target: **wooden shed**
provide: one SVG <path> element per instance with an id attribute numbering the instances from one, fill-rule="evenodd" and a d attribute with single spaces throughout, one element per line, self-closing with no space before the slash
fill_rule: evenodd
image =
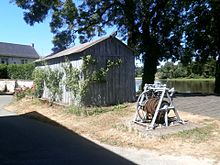
<path id="1" fill-rule="evenodd" d="M 101 37 L 99 39 L 82 44 L 77 45 L 71 48 L 65 50 L 53 55 L 45 57 L 46 58 L 39 60 L 46 62 L 47 66 L 37 63 L 39 68 L 44 68 L 49 66 L 52 69 L 58 68 L 57 69 L 61 70 L 62 66 L 66 61 L 67 58 L 73 67 L 81 71 L 84 64 L 83 57 L 90 55 L 97 62 L 90 69 L 94 70 L 99 70 L 105 68 L 109 63 L 117 61 L 118 63 L 120 59 L 120 63 L 116 66 L 113 66 L 109 69 L 107 69 L 105 81 L 95 81 L 91 83 L 85 95 L 81 98 L 80 102 L 81 104 L 83 99 L 83 105 L 112 105 L 126 102 L 130 102 L 135 100 L 135 74 L 134 53 L 132 49 L 118 39 L 110 35 L 110 36 Z M 76 102 L 67 87 L 63 84 L 61 85 L 62 91 L 62 98 L 55 100 L 65 104 L 72 104 Z M 42 98 L 49 98 L 49 91 L 45 85 L 43 94 Z M 85 78 L 83 74 L 84 73 L 80 73 L 80 80 L 78 81 L 83 81 Z"/>

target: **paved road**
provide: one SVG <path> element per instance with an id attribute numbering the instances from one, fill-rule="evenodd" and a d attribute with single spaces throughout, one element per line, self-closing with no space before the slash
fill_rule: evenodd
<path id="1" fill-rule="evenodd" d="M 8 116 L 15 115 L 15 113 L 11 112 L 9 112 L 3 109 L 3 107 L 11 102 L 13 98 L 13 96 L 9 95 L 0 95 L 0 116 Z"/>
<path id="2" fill-rule="evenodd" d="M 208 95 L 201 96 L 201 95 L 187 95 L 183 96 L 174 98 L 174 102 L 176 106 L 177 110 L 189 112 L 193 114 L 201 115 L 206 116 L 212 117 L 220 120 L 220 96 Z"/>

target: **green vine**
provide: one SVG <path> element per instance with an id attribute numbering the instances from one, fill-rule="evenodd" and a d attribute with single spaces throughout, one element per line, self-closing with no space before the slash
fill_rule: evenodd
<path id="1" fill-rule="evenodd" d="M 119 66 L 122 62 L 122 60 L 121 59 L 111 60 L 109 60 L 108 58 L 107 63 L 105 67 L 102 67 L 96 71 L 93 72 L 92 81 L 103 82 L 107 81 L 106 80 L 106 77 L 108 73 L 110 70 L 111 69 L 114 67 Z"/>
<path id="2" fill-rule="evenodd" d="M 83 99 L 86 94 L 88 90 L 89 86 L 90 82 L 91 84 L 92 78 L 94 76 L 90 76 L 93 75 L 92 65 L 95 65 L 96 64 L 96 60 L 92 58 L 92 56 L 90 55 L 86 55 L 88 56 L 83 56 L 82 59 L 83 60 L 82 71 L 84 78 L 83 76 L 83 80 L 80 87 L 80 95 Z"/>
<path id="3" fill-rule="evenodd" d="M 50 97 L 50 101 L 53 102 L 56 100 L 57 96 L 61 100 L 62 93 L 61 82 L 63 76 L 63 72 L 61 72 L 61 71 L 57 69 L 53 69 L 53 71 L 49 66 L 46 71 L 44 72 L 46 72 L 45 83 L 50 92 L 49 97 Z"/>
<path id="4" fill-rule="evenodd" d="M 62 92 L 63 92 L 61 86 L 62 82 L 66 87 L 66 88 L 70 90 L 73 95 L 73 99 L 79 102 L 84 100 L 82 100 L 86 94 L 91 84 L 97 82 L 105 82 L 108 72 L 114 67 L 118 66 L 122 63 L 121 59 L 112 60 L 108 59 L 105 67 L 96 68 L 95 65 L 97 64 L 97 60 L 90 55 L 89 55 L 82 57 L 83 63 L 81 70 L 81 71 L 83 75 L 83 79 L 81 81 L 80 77 L 80 73 L 81 74 L 79 69 L 73 67 L 70 61 L 66 59 L 65 63 L 61 65 L 64 71 L 57 70 L 59 69 L 54 69 L 52 70 L 49 66 L 43 70 L 44 69 L 36 69 L 33 74 L 34 80 L 36 87 L 36 95 L 37 97 L 41 97 L 43 92 L 43 89 L 44 81 L 47 88 L 48 88 L 50 92 L 49 97 L 50 97 L 50 101 L 55 101 L 57 97 L 61 100 Z M 64 80 L 62 81 L 64 74 L 65 74 Z M 45 65 L 46 67 L 46 62 Z"/>
<path id="5" fill-rule="evenodd" d="M 81 91 L 80 95 L 83 96 L 85 96 L 86 92 L 87 92 L 89 87 L 91 83 L 96 82 L 105 82 L 106 80 L 107 75 L 111 68 L 116 67 L 114 66 L 119 66 L 122 62 L 123 61 L 119 58 L 115 60 L 112 60 L 108 59 L 105 67 L 102 67 L 98 69 L 93 67 L 97 62 L 97 60 L 91 57 L 93 56 L 89 55 L 88 55 L 83 57 L 83 62 L 82 71 L 84 76 L 84 80 L 81 87 Z"/>
<path id="6" fill-rule="evenodd" d="M 65 65 L 64 63 L 62 66 L 65 72 L 65 78 L 64 83 L 66 87 L 70 90 L 74 97 L 74 99 L 79 100 L 80 96 L 79 95 L 80 88 L 79 84 L 80 78 L 79 76 L 80 72 L 78 69 L 73 67 L 69 60 L 66 59 Z"/>
<path id="7" fill-rule="evenodd" d="M 33 71 L 32 76 L 32 77 L 34 81 L 34 93 L 35 97 L 40 98 L 43 94 L 44 84 L 44 80 L 46 76 L 44 70 L 39 68 L 37 68 Z"/>

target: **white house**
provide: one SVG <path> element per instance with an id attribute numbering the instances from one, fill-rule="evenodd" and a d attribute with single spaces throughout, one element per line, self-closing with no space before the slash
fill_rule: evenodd
<path id="1" fill-rule="evenodd" d="M 23 64 L 31 62 L 37 59 L 39 59 L 39 55 L 38 54 L 34 48 L 34 45 L 25 45 L 10 43 L 0 42 L 0 64 Z"/>

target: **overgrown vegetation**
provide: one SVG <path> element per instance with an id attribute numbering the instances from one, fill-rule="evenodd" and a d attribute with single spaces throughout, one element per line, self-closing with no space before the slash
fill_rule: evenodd
<path id="1" fill-rule="evenodd" d="M 165 79 L 170 78 L 168 79 L 179 78 L 214 78 L 215 76 L 215 61 L 211 59 L 204 64 L 197 62 L 196 61 L 191 63 L 186 66 L 185 66 L 181 63 L 177 64 L 179 65 L 174 65 L 174 63 L 172 62 L 168 62 L 158 70 L 157 75 L 157 77 L 161 79 Z"/>
<path id="2" fill-rule="evenodd" d="M 8 75 L 7 69 L 7 65 L 5 64 L 0 64 L 0 79 L 1 79 L 5 78 L 3 79 L 9 78 Z"/>
<path id="3" fill-rule="evenodd" d="M 41 97 L 43 92 L 44 84 L 49 89 L 51 102 L 56 101 L 57 99 L 61 100 L 62 98 L 62 91 L 63 93 L 62 85 L 65 85 L 66 89 L 67 90 L 71 91 L 72 95 L 72 99 L 74 103 L 78 104 L 83 101 L 83 97 L 87 95 L 86 94 L 92 83 L 97 83 L 104 82 L 106 81 L 106 77 L 110 69 L 114 67 L 119 66 L 122 62 L 122 60 L 120 59 L 111 60 L 107 60 L 106 66 L 104 66 L 100 68 L 95 67 L 97 63 L 97 60 L 92 57 L 91 55 L 87 55 L 82 58 L 83 62 L 82 68 L 78 69 L 72 66 L 71 62 L 67 59 L 66 60 L 61 69 L 54 69 L 50 68 L 46 63 L 44 69 L 42 69 L 38 68 L 34 71 L 32 76 L 34 81 L 35 87 L 35 94 L 33 94 L 37 97 Z"/>
<path id="4" fill-rule="evenodd" d="M 43 93 L 44 83 L 45 75 L 46 77 L 44 70 L 39 68 L 37 68 L 37 70 L 36 68 L 32 74 L 32 79 L 34 80 L 34 84 L 35 94 L 34 92 L 35 97 L 39 98 L 41 97 Z"/>
<path id="5" fill-rule="evenodd" d="M 32 76 L 31 77 L 33 70 L 34 72 L 35 66 L 33 63 L 28 63 L 30 64 L 7 64 L 9 65 L 4 64 L 0 64 L 0 79 L 2 78 L 13 79 L 30 80 L 31 80 Z"/>
<path id="6" fill-rule="evenodd" d="M 72 94 L 74 100 L 75 99 L 77 101 L 81 100 L 80 99 L 79 90 L 80 92 L 80 82 L 79 84 L 80 78 L 80 73 L 79 69 L 73 67 L 69 60 L 66 59 L 65 65 L 64 63 L 62 66 L 63 67 L 65 74 L 65 78 L 64 83 L 66 87 L 66 89 L 70 90 Z"/>
<path id="7" fill-rule="evenodd" d="M 58 69 L 51 69 L 49 66 L 47 69 L 46 67 L 45 73 L 46 77 L 45 75 L 45 84 L 48 89 L 49 89 L 49 93 L 50 101 L 53 102 L 57 100 L 55 99 L 57 99 L 61 100 L 62 98 L 62 90 L 63 92 L 61 84 L 63 76 L 63 72 Z"/>
<path id="8" fill-rule="evenodd" d="M 166 135 L 161 138 L 166 139 L 168 139 L 172 137 L 180 138 L 184 140 L 185 141 L 190 141 L 194 143 L 199 143 L 207 141 L 212 136 L 212 132 L 216 129 L 216 127 L 215 123 L 212 123 L 208 124 L 202 127 L 198 128 L 193 128 L 195 129 L 181 131 L 175 134 L 167 135 Z"/>
<path id="9" fill-rule="evenodd" d="M 94 83 L 95 82 L 97 83 L 106 82 L 106 78 L 109 71 L 114 67 L 115 67 L 119 66 L 122 62 L 122 60 L 120 58 L 113 60 L 108 59 L 106 64 L 107 65 L 99 68 L 93 67 L 97 64 L 97 60 L 92 57 L 91 55 L 86 55 L 88 56 L 84 56 L 83 59 L 82 74 L 83 72 L 84 79 L 82 83 L 80 95 L 83 96 L 85 96 L 87 91 L 88 91 L 90 84 Z"/>
<path id="10" fill-rule="evenodd" d="M 33 97 L 34 93 L 34 88 L 27 88 L 29 87 L 22 89 L 23 88 L 19 89 L 21 88 L 15 90 L 15 95 L 14 93 L 16 100 L 20 100 L 26 96 L 28 96 Z"/>
<path id="11" fill-rule="evenodd" d="M 97 115 L 108 112 L 113 111 L 120 111 L 127 107 L 127 104 L 119 104 L 114 106 L 108 107 L 96 107 L 98 106 L 90 107 L 74 106 L 69 107 L 67 110 L 69 113 L 79 116 L 88 116 Z"/>
<path id="12" fill-rule="evenodd" d="M 143 75 L 143 67 L 140 67 L 136 66 L 135 69 L 135 77 L 142 77 Z"/>

